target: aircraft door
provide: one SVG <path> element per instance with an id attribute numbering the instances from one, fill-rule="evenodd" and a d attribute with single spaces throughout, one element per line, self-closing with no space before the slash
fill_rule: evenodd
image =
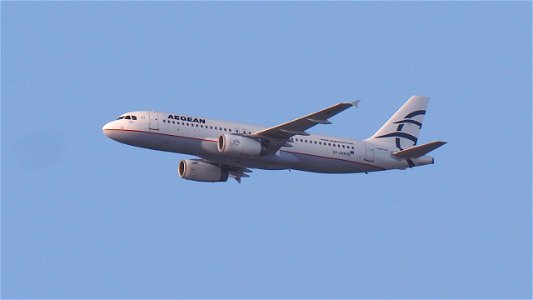
<path id="1" fill-rule="evenodd" d="M 368 143 L 366 142 L 364 143 L 365 147 L 365 153 L 364 160 L 369 162 L 373 162 L 374 160 L 374 147 L 372 143 Z"/>
<path id="2" fill-rule="evenodd" d="M 159 130 L 158 112 L 149 112 L 149 129 L 152 130 Z"/>

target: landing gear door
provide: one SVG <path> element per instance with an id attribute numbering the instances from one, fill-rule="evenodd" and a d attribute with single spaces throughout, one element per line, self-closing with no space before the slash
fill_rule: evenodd
<path id="1" fill-rule="evenodd" d="M 364 143 L 365 147 L 365 153 L 364 160 L 369 162 L 373 162 L 374 160 L 374 147 L 372 143 L 368 143 L 366 142 Z"/>
<path id="2" fill-rule="evenodd" d="M 159 130 L 158 112 L 149 112 L 149 129 L 152 130 Z"/>

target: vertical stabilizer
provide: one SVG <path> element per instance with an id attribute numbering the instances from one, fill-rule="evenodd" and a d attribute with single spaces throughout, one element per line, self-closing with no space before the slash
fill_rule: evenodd
<path id="1" fill-rule="evenodd" d="M 396 148 L 400 151 L 413 146 L 417 144 L 419 133 L 421 129 L 429 98 L 424 96 L 412 96 L 374 135 L 366 140 L 373 143 L 386 145 L 389 148 Z"/>

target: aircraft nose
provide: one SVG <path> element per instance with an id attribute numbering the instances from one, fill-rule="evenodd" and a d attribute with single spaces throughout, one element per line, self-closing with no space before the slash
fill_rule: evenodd
<path id="1" fill-rule="evenodd" d="M 110 123 L 106 123 L 102 128 L 102 130 L 103 134 L 109 137 L 110 131 L 113 127 L 113 122 L 108 122 Z"/>

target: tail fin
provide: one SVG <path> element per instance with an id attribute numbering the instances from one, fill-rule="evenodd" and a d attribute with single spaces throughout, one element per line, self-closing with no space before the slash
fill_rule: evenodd
<path id="1" fill-rule="evenodd" d="M 391 148 L 396 147 L 400 151 L 413 146 L 417 144 L 419 134 L 423 121 L 429 99 L 428 97 L 420 96 L 412 96 L 376 133 L 367 140 L 374 143 L 387 145 Z"/>

